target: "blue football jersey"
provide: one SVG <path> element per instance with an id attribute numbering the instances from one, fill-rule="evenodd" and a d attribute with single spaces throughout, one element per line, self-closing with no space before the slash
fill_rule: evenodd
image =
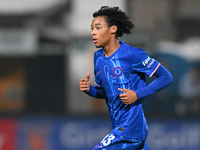
<path id="1" fill-rule="evenodd" d="M 138 90 L 145 87 L 146 85 L 145 79 L 145 75 L 151 77 L 159 66 L 161 66 L 159 62 L 149 57 L 149 56 L 145 51 L 140 48 L 136 48 L 129 45 L 123 42 L 120 42 L 121 44 L 118 50 L 116 50 L 110 57 L 105 57 L 103 49 L 97 50 L 94 54 L 94 70 L 96 86 L 103 91 L 105 99 L 109 109 L 110 117 L 112 124 L 113 128 L 119 128 L 117 127 L 123 128 L 124 132 L 121 132 L 122 136 L 127 138 L 131 138 L 141 140 L 146 140 L 148 132 L 148 126 L 145 118 L 142 106 L 143 99 L 138 99 L 135 103 L 128 105 L 124 104 L 121 100 L 119 96 L 122 92 L 117 89 L 120 88 L 125 89 Z"/>

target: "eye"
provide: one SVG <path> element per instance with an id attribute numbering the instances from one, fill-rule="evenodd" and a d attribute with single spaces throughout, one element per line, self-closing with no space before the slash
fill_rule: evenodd
<path id="1" fill-rule="evenodd" d="M 96 27 L 97 30 L 101 29 L 99 28 L 101 27 Z"/>
<path id="2" fill-rule="evenodd" d="M 90 29 L 93 30 L 93 28 Z"/>

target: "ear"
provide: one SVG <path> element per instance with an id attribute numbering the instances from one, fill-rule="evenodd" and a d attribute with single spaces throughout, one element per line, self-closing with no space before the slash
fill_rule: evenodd
<path id="1" fill-rule="evenodd" d="M 115 34 L 117 31 L 117 26 L 116 25 L 112 25 L 110 28 L 111 30 L 111 34 Z"/>

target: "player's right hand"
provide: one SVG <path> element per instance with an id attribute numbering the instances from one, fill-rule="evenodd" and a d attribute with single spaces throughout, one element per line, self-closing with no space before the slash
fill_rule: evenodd
<path id="1" fill-rule="evenodd" d="M 84 92 L 88 92 L 90 89 L 90 73 L 87 73 L 86 78 L 82 78 L 80 81 L 79 86 L 81 91 Z"/>

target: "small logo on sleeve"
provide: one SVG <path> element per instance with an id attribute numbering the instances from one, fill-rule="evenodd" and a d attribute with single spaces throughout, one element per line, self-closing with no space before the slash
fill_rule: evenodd
<path id="1" fill-rule="evenodd" d="M 119 77 L 123 74 L 123 70 L 120 66 L 116 66 L 113 70 L 113 72 L 114 76 Z"/>
<path id="2" fill-rule="evenodd" d="M 152 66 L 155 60 L 149 57 L 147 59 L 142 62 L 142 64 L 148 68 Z"/>

